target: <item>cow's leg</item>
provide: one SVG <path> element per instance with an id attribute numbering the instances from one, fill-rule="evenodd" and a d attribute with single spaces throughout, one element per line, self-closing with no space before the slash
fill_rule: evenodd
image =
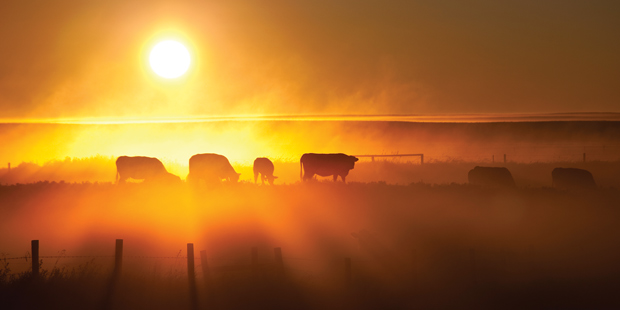
<path id="1" fill-rule="evenodd" d="M 254 172 L 254 179 L 255 185 L 257 182 L 258 175 L 259 173 L 258 172 Z"/>
<path id="2" fill-rule="evenodd" d="M 338 176 L 339 175 L 335 174 L 333 176 L 333 181 L 336 182 L 337 182 Z"/>
<path id="3" fill-rule="evenodd" d="M 341 176 L 343 183 L 346 183 L 346 176 L 342 175 Z"/>

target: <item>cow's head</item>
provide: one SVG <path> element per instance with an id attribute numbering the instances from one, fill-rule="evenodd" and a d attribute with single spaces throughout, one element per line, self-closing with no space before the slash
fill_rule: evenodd
<path id="1" fill-rule="evenodd" d="M 230 177 L 230 181 L 234 182 L 238 182 L 239 178 L 241 174 L 242 173 L 234 173 L 236 174 L 232 174 Z"/>
<path id="2" fill-rule="evenodd" d="M 278 178 L 277 176 L 267 176 L 267 181 L 268 179 L 269 184 L 273 185 L 274 180 Z"/>
<path id="3" fill-rule="evenodd" d="M 180 177 L 171 173 L 167 173 L 162 176 L 161 181 L 172 184 L 181 183 L 181 181 Z"/>
<path id="4" fill-rule="evenodd" d="M 355 161 L 356 163 L 359 159 L 357 157 L 353 156 L 349 156 L 349 158 L 351 166 L 350 166 L 351 168 L 349 169 L 353 169 L 355 164 Z"/>

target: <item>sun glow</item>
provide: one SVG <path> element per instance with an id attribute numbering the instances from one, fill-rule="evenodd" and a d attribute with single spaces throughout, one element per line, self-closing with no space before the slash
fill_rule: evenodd
<path id="1" fill-rule="evenodd" d="M 184 45 L 176 41 L 171 40 L 167 40 L 157 43 L 150 52 L 149 61 L 151 67 L 156 74 L 164 78 L 171 79 L 179 77 L 185 73 L 189 68 L 191 60 L 190 53 Z"/>

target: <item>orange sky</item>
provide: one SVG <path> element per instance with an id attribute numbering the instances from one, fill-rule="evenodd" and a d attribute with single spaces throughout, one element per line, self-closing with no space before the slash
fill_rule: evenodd
<path id="1" fill-rule="evenodd" d="M 456 1 L 369 1 L 270 1 L 246 0 L 206 1 L 160 0 L 150 1 L 82 1 L 74 0 L 40 1 L 9 0 L 3 2 L 0 12 L 0 35 L 3 39 L 0 55 L 0 119 L 79 117 L 167 117 L 286 114 L 536 113 L 541 112 L 619 111 L 620 86 L 620 1 L 558 1 Z M 153 44 L 164 37 L 183 41 L 189 48 L 194 61 L 187 75 L 177 80 L 168 81 L 155 77 L 147 66 L 146 55 Z"/>

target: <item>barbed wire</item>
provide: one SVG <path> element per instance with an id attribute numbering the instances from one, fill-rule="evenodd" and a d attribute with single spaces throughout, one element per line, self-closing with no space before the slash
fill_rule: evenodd
<path id="1" fill-rule="evenodd" d="M 59 259 L 90 258 L 115 258 L 115 255 L 78 255 L 76 256 L 39 256 L 39 259 Z M 187 256 L 135 256 L 122 256 L 123 259 L 187 259 Z M 326 262 L 336 260 L 334 259 L 317 259 L 313 258 L 293 257 L 287 257 L 285 256 L 281 258 L 284 260 L 313 261 L 316 262 Z M 30 256 L 24 256 L 20 257 L 4 257 L 0 258 L 0 261 L 9 260 L 18 260 L 22 259 L 26 260 L 26 261 L 33 258 Z M 210 261 L 234 261 L 233 259 L 219 258 L 214 258 L 208 257 L 207 260 Z M 201 257 L 194 257 L 195 260 L 201 260 Z"/>

